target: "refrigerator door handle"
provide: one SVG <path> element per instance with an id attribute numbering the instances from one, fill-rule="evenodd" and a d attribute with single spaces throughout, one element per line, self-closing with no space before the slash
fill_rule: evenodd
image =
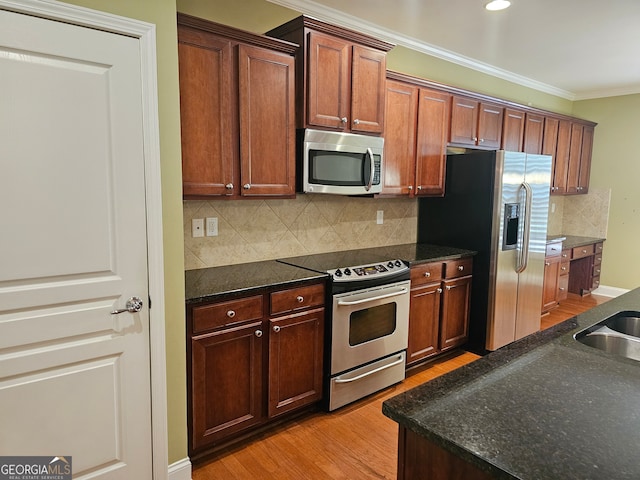
<path id="1" fill-rule="evenodd" d="M 522 246 L 518 256 L 518 263 L 516 267 L 516 272 L 519 273 L 523 272 L 527 267 L 529 255 L 530 234 L 531 220 L 532 187 L 527 182 L 523 182 L 519 188 L 519 194 L 521 189 L 525 189 L 524 218 Z"/>

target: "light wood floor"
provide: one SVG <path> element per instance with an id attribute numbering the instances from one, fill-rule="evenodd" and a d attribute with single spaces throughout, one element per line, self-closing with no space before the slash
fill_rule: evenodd
<path id="1" fill-rule="evenodd" d="M 397 424 L 382 414 L 382 401 L 477 359 L 477 355 L 462 351 L 454 355 L 433 362 L 420 372 L 409 377 L 401 384 L 389 388 L 331 413 L 319 412 L 276 428 L 272 431 L 238 447 L 221 452 L 216 458 L 194 467 L 192 480 L 278 479 L 287 480 L 320 479 L 333 479 L 355 480 L 362 479 L 396 479 Z M 607 297 L 570 295 L 557 309 L 542 317 L 542 328 L 546 328 L 606 301 Z"/>

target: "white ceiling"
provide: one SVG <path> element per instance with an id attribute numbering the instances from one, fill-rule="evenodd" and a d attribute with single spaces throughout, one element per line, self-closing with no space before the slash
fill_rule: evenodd
<path id="1" fill-rule="evenodd" d="M 268 0 L 276 3 L 322 20 L 367 33 L 395 44 L 412 48 L 480 71 L 571 100 L 640 93 L 640 0 L 511 0 L 511 8 L 497 12 L 490 12 L 484 9 L 485 0 Z"/>

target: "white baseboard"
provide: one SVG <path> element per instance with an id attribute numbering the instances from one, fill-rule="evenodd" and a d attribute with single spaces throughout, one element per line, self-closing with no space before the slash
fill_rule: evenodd
<path id="1" fill-rule="evenodd" d="M 192 465 L 188 457 L 169 465 L 168 474 L 168 480 L 191 480 Z"/>
<path id="2" fill-rule="evenodd" d="M 599 287 L 591 292 L 592 294 L 610 297 L 616 297 L 628 292 L 630 290 L 621 288 L 603 285 L 600 285 Z"/>

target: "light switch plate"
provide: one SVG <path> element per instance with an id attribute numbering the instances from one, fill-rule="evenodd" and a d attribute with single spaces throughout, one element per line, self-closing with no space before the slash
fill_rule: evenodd
<path id="1" fill-rule="evenodd" d="M 196 238 L 197 237 L 204 237 L 204 219 L 200 218 L 198 219 L 192 219 L 192 237 Z"/>
<path id="2" fill-rule="evenodd" d="M 206 220 L 206 236 L 208 237 L 217 236 L 218 234 L 218 218 L 216 217 L 207 217 Z"/>
<path id="3" fill-rule="evenodd" d="M 377 213 L 377 220 L 376 222 L 378 225 L 382 225 L 384 220 L 383 219 L 383 210 L 378 210 Z"/>

